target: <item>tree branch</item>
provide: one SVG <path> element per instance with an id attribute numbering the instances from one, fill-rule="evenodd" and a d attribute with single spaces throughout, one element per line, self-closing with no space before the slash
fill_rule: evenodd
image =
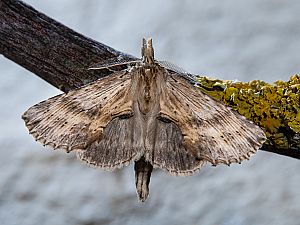
<path id="1" fill-rule="evenodd" d="M 198 80 L 200 89 L 209 95 L 231 107 L 247 118 L 252 121 L 263 129 L 267 137 L 267 140 L 261 150 L 272 152 L 300 159 L 300 75 L 293 75 L 288 82 L 278 81 L 271 85 L 263 81 L 255 80 L 248 83 L 230 81 L 226 81 L 204 77 L 199 77 Z"/>
<path id="2" fill-rule="evenodd" d="M 0 0 L 0 53 L 18 64 L 22 66 L 56 87 L 64 91 L 79 87 L 85 84 L 89 83 L 109 74 L 109 71 L 104 71 L 100 74 L 92 70 L 87 70 L 91 63 L 100 62 L 110 59 L 117 61 L 121 59 L 126 60 L 136 59 L 135 57 L 119 52 L 101 43 L 97 42 L 82 35 L 59 23 L 34 9 L 30 6 L 20 1 L 14 0 Z"/>
<path id="3" fill-rule="evenodd" d="M 135 57 L 117 51 L 101 43 L 97 42 L 82 35 L 59 23 L 34 9 L 30 6 L 18 0 L 0 0 L 0 53 L 11 60 L 27 69 L 51 84 L 65 92 L 77 88 L 94 81 L 104 76 L 111 74 L 110 70 L 101 70 L 101 74 L 95 70 L 86 70 L 92 64 L 110 61 L 115 62 L 136 60 Z M 282 86 L 275 91 L 283 91 L 289 96 L 282 98 L 289 101 L 293 101 L 293 107 L 287 108 L 281 107 L 278 111 L 278 106 L 285 103 L 278 100 L 275 108 L 272 101 L 266 99 L 273 95 L 273 92 L 266 95 L 261 94 L 262 99 L 257 102 L 253 101 L 253 96 L 257 93 L 264 93 L 266 88 L 273 87 L 265 83 L 259 86 L 259 90 L 251 84 L 243 83 L 237 84 L 233 82 L 203 78 L 199 78 L 200 88 L 208 94 L 231 106 L 263 128 L 268 136 L 268 140 L 261 150 L 272 152 L 300 159 L 300 139 L 297 127 L 300 127 L 299 98 L 299 89 L 294 85 L 300 83 L 299 79 L 294 83 L 289 83 L 284 87 Z M 250 110 L 249 107 L 254 109 L 259 108 L 263 101 L 271 110 L 267 116 L 262 112 L 260 115 L 259 110 Z M 263 108 L 261 111 L 269 111 Z"/>

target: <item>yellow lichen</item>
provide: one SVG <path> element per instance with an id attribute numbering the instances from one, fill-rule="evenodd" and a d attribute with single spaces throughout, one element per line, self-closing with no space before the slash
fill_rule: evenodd
<path id="1" fill-rule="evenodd" d="M 289 81 L 285 82 L 280 80 L 270 84 L 263 81 L 255 80 L 248 83 L 229 81 L 224 81 L 216 79 L 212 79 L 205 77 L 199 77 L 199 88 L 206 93 L 236 110 L 242 115 L 251 120 L 264 130 L 268 138 L 267 143 L 274 146 L 275 148 L 288 149 L 290 146 L 290 140 L 293 133 L 300 133 L 300 78 L 298 74 L 290 77 Z M 300 146 L 298 142 L 296 145 Z"/>

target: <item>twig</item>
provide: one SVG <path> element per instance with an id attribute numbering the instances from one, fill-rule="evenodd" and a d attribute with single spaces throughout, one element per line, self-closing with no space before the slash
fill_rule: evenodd
<path id="1" fill-rule="evenodd" d="M 72 89 L 80 87 L 112 73 L 110 70 L 101 70 L 101 74 L 95 70 L 86 70 L 92 63 L 117 62 L 136 60 L 134 56 L 122 53 L 101 43 L 95 41 L 80 34 L 50 18 L 34 9 L 30 6 L 18 0 L 0 0 L 0 53 L 11 60 L 27 69 L 59 89 L 66 92 Z M 279 145 L 270 138 L 261 150 L 267 151 L 300 159 L 299 140 L 299 136 L 295 131 L 291 132 L 290 126 L 285 124 L 278 133 L 283 133 L 288 139 L 287 145 Z M 248 118 L 254 121 L 261 117 Z M 217 92 L 212 92 L 206 91 L 213 96 Z M 217 91 L 219 87 L 215 86 Z M 225 91 L 220 89 L 218 91 Z"/>

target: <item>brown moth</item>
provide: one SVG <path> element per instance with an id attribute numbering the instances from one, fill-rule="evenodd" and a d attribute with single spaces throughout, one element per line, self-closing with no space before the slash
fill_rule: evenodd
<path id="1" fill-rule="evenodd" d="M 131 62 L 114 63 L 90 69 L 98 69 L 123 64 L 132 64 L 130 68 L 100 79 L 79 89 L 53 97 L 34 106 L 24 113 L 23 118 L 30 132 L 36 140 L 55 149 L 63 149 L 68 152 L 76 151 L 78 158 L 97 167 L 110 170 L 128 165 L 135 161 L 136 190 L 140 200 L 145 201 L 149 194 L 149 185 L 152 168 L 161 168 L 175 175 L 191 175 L 208 162 L 214 165 L 221 164 L 239 163 L 243 160 L 247 159 L 261 147 L 266 138 L 262 130 L 257 126 L 226 106 L 205 94 L 193 85 L 193 76 L 183 72 L 177 72 L 154 59 L 154 52 L 151 39 L 147 40 L 143 39 L 142 52 L 142 60 Z"/>

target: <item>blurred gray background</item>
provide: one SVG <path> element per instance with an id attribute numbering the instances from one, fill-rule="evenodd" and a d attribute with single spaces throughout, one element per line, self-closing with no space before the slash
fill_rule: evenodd
<path id="1" fill-rule="evenodd" d="M 198 224 L 245 225 L 252 224 L 295 225 L 300 224 L 300 161 L 290 158 L 263 152 L 259 152 L 248 161 L 240 165 L 211 167 L 207 166 L 199 173 L 190 177 L 173 177 L 161 171 L 155 171 L 152 177 L 149 201 L 143 204 L 138 202 L 135 193 L 133 166 L 114 172 L 106 172 L 87 167 L 77 160 L 74 155 L 45 148 L 36 142 L 28 133 L 20 116 L 28 107 L 61 92 L 19 66 L 0 56 L 0 191 L 0 225 L 20 224 L 25 225 L 39 224 L 56 225 L 71 224 L 82 225 L 119 224 L 154 224 L 189 225 Z M 157 59 L 170 61 L 191 72 L 224 79 L 236 79 L 244 81 L 259 79 L 272 82 L 278 79 L 287 80 L 289 76 L 300 71 L 300 0 L 253 0 L 243 1 L 229 0 L 223 1 L 213 0 L 184 1 L 160 0 L 150 1 L 132 0 L 124 1 L 108 0 L 104 1 L 88 0 L 54 0 L 50 1 L 26 0 L 34 7 L 77 31 L 124 52 L 139 56 L 141 37 L 153 37 Z"/>

